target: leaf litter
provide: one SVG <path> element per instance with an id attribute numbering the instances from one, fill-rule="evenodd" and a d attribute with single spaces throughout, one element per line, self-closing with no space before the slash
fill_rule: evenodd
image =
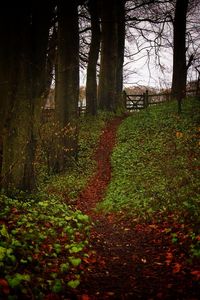
<path id="1" fill-rule="evenodd" d="M 182 232 L 188 232 L 187 225 L 175 223 L 169 214 L 169 220 L 159 218 L 146 223 L 138 223 L 137 219 L 132 219 L 122 212 L 116 213 L 107 213 L 98 212 L 95 208 L 96 204 L 103 198 L 111 178 L 111 167 L 110 156 L 115 145 L 116 141 L 116 131 L 123 118 L 118 117 L 109 122 L 102 134 L 95 155 L 97 166 L 96 174 L 91 178 L 86 188 L 81 194 L 77 200 L 77 207 L 85 213 L 91 216 L 94 225 L 90 237 L 89 243 L 93 250 L 92 255 L 85 262 L 84 275 L 80 285 L 73 295 L 77 299 L 89 299 L 91 300 L 100 299 L 178 299 L 197 300 L 199 295 L 199 281 L 200 277 L 199 262 L 191 263 L 185 248 L 186 237 Z M 173 240 L 176 241 L 176 235 L 181 237 L 179 243 L 174 243 Z M 175 227 L 177 233 L 173 237 L 171 234 Z"/>
<path id="2" fill-rule="evenodd" d="M 103 213 L 95 210 L 96 204 L 101 201 L 104 196 L 112 175 L 112 171 L 110 157 L 113 149 L 116 143 L 116 132 L 118 127 L 123 119 L 123 117 L 117 117 L 107 123 L 106 127 L 102 132 L 98 146 L 94 156 L 97 163 L 96 173 L 90 179 L 85 189 L 79 196 L 76 202 L 76 207 L 91 217 L 93 226 L 91 230 L 87 255 L 82 259 L 83 263 L 80 267 L 82 274 L 80 282 L 78 277 L 73 278 L 67 283 L 71 290 L 67 295 L 60 292 L 60 280 L 56 281 L 53 292 L 46 295 L 45 300 L 70 299 L 94 300 L 99 299 L 166 299 L 197 300 L 200 292 L 199 287 L 200 275 L 199 260 L 191 261 L 188 255 L 187 242 L 189 229 L 189 225 L 185 224 L 178 224 L 174 221 L 173 217 L 169 215 L 167 220 L 159 216 L 155 216 L 155 218 L 148 222 L 140 223 L 137 219 L 133 219 L 124 212 L 112 213 Z M 8 282 L 4 279 L 0 278 L 0 291 L 2 289 L 5 296 L 9 294 L 9 287 Z M 79 264 L 80 260 L 72 256 L 71 263 Z M 53 264 L 51 271 L 57 274 L 58 270 Z M 67 271 L 68 265 L 63 262 L 62 269 Z M 52 227 L 50 223 L 45 223 L 46 228 Z M 199 241 L 199 235 L 193 238 Z M 49 244 L 45 247 L 52 247 L 49 240 Z M 178 134 L 178 138 L 182 138 L 182 135 Z M 71 251 L 79 251 L 72 248 Z M 44 268 L 46 263 L 44 260 Z"/>

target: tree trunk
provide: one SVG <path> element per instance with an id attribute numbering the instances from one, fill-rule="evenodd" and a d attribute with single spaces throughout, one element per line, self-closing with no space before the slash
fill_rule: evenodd
<path id="1" fill-rule="evenodd" d="M 9 119 L 7 119 L 6 125 L 3 138 L 3 149 L 2 180 L 2 185 L 5 190 L 16 189 L 28 190 L 33 188 L 34 184 L 33 167 L 33 161 L 28 161 L 32 153 L 30 146 L 31 137 L 31 128 L 30 115 L 31 107 L 30 98 L 27 98 L 27 92 L 26 88 L 27 84 L 27 74 L 21 65 L 19 70 L 18 77 L 19 81 L 20 81 L 17 85 L 16 92 L 14 100 L 14 104 L 9 114 Z"/>
<path id="2" fill-rule="evenodd" d="M 10 23 L 10 39 L 12 47 L 10 50 L 9 57 L 8 71 L 9 75 L 9 85 L 7 93 L 9 99 L 8 103 L 9 105 L 4 126 L 3 145 L 2 180 L 2 187 L 6 190 L 14 189 L 31 190 L 35 187 L 34 168 L 34 162 L 37 137 L 37 129 L 40 118 L 41 97 L 45 87 L 45 79 L 46 57 L 49 30 L 51 13 L 49 1 L 46 1 L 39 5 L 32 1 L 31 5 L 24 5 L 23 9 L 12 6 L 11 13 L 7 16 Z"/>
<path id="3" fill-rule="evenodd" d="M 90 48 L 88 63 L 87 72 L 86 94 L 86 110 L 87 114 L 92 115 L 96 115 L 97 113 L 97 63 L 100 47 L 100 29 L 99 8 L 99 3 L 95 0 L 90 0 L 88 4 L 88 6 L 91 18 L 91 28 L 92 34 Z"/>
<path id="4" fill-rule="evenodd" d="M 124 54 L 124 36 L 125 32 L 124 25 L 124 0 L 115 0 L 109 1 L 103 0 L 101 8 L 102 32 L 101 55 L 100 71 L 99 86 L 99 107 L 104 110 L 115 111 L 119 108 L 119 104 L 123 103 L 121 95 L 122 95 L 122 83 L 123 79 L 122 70 Z"/>
<path id="5" fill-rule="evenodd" d="M 123 93 L 122 94 L 123 88 L 123 68 L 124 58 L 125 38 L 125 9 L 124 5 L 125 1 L 121 0 L 118 1 L 117 10 L 118 30 L 118 54 L 117 71 L 117 75 L 116 73 L 117 79 L 117 87 L 116 85 L 117 93 L 117 100 L 116 98 L 117 106 L 118 108 L 122 108 L 123 110 L 124 106 Z"/>
<path id="6" fill-rule="evenodd" d="M 9 57 L 10 44 L 9 43 L 10 39 L 10 35 L 8 18 L 8 7 L 5 6 L 4 11 L 2 8 L 0 11 L 0 38 L 1 42 L 0 53 L 0 173 L 2 168 L 3 148 L 3 130 L 5 122 L 8 109 L 9 93 L 8 94 L 9 88 L 9 75 L 8 71 Z"/>
<path id="7" fill-rule="evenodd" d="M 115 73 L 116 75 L 117 59 L 117 41 L 118 39 L 117 34 L 116 11 L 115 4 L 115 0 L 109 1 L 103 0 L 101 6 L 102 35 L 101 46 L 101 59 L 100 64 L 99 87 L 98 96 L 99 104 L 99 108 L 103 110 L 114 111 L 115 108 L 114 105 L 116 97 L 116 78 Z"/>
<path id="8" fill-rule="evenodd" d="M 198 75 L 196 82 L 196 89 L 195 96 L 199 98 L 200 100 L 200 72 L 197 68 L 196 70 Z"/>
<path id="9" fill-rule="evenodd" d="M 45 96 L 49 87 L 51 87 L 46 84 L 49 78 L 48 60 L 49 52 L 47 57 L 47 55 L 49 44 L 49 32 L 53 15 L 54 5 L 54 0 L 46 0 L 41 3 L 37 4 L 37 2 L 33 1 L 32 8 L 32 19 L 30 49 L 30 58 L 31 64 L 30 68 L 31 78 L 31 85 L 29 86 L 31 89 L 30 97 L 31 101 L 30 133 L 30 139 L 29 146 L 27 150 L 28 155 L 27 156 L 25 168 L 25 178 L 33 177 L 32 182 L 30 179 L 30 190 L 35 186 L 34 170 L 35 152 L 38 140 L 38 130 L 40 125 L 41 115 L 41 109 L 43 102 Z M 29 186 L 29 182 L 27 180 L 26 186 Z"/>
<path id="10" fill-rule="evenodd" d="M 186 19 L 188 4 L 188 0 L 177 0 L 176 3 L 175 13 L 174 26 L 174 37 L 173 60 L 173 67 L 172 90 L 172 94 L 174 98 L 178 101 L 178 111 L 181 112 L 181 104 L 182 100 L 185 96 L 186 92 L 187 68 L 186 63 L 186 41 L 185 43 L 186 37 Z"/>
<path id="11" fill-rule="evenodd" d="M 65 170 L 73 161 L 77 154 L 77 130 L 76 121 L 78 113 L 79 82 L 79 42 L 78 19 L 78 7 L 77 1 L 71 0 L 70 1 L 60 0 L 58 3 L 58 34 L 57 67 L 56 90 L 56 116 L 59 124 L 60 132 L 60 139 L 57 151 L 56 166 L 55 172 L 59 172 Z"/>

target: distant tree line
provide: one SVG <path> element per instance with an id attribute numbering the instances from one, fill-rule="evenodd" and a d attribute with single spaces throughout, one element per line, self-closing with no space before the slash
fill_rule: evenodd
<path id="1" fill-rule="evenodd" d="M 166 3 L 173 9 L 172 20 L 174 28 L 174 59 L 172 91 L 179 103 L 179 111 L 181 107 L 181 101 L 185 94 L 187 69 L 186 58 L 186 25 L 189 0 L 166 1 L 158 0 L 85 0 L 30 0 L 28 1 L 7 1 L 1 9 L 0 14 L 0 34 L 1 38 L 0 57 L 0 102 L 1 172 L 1 188 L 5 191 L 12 189 L 19 189 L 29 191 L 35 189 L 35 175 L 34 168 L 41 109 L 54 79 L 55 83 L 55 112 L 58 131 L 63 132 L 58 136 L 59 141 L 54 155 L 54 173 L 65 171 L 69 167 L 70 163 L 77 155 L 77 147 L 78 129 L 77 125 L 78 113 L 79 83 L 80 64 L 86 64 L 87 68 L 86 98 L 87 108 L 87 114 L 96 115 L 98 109 L 115 112 L 123 109 L 122 89 L 123 85 L 123 68 L 125 49 L 125 38 L 130 22 L 141 22 L 137 12 L 141 10 L 143 19 L 147 8 L 151 13 L 151 17 L 146 20 L 157 25 L 168 21 L 168 10 L 164 11 L 161 18 L 157 19 L 158 13 L 156 9 L 159 4 L 166 8 Z M 79 35 L 84 33 L 88 33 L 82 41 Z M 84 49 L 88 49 L 88 53 L 84 53 Z M 85 21 L 86 27 L 82 26 Z M 191 61 L 195 59 L 191 56 Z"/>

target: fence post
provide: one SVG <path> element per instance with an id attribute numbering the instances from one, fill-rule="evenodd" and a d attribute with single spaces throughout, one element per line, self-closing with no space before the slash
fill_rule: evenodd
<path id="1" fill-rule="evenodd" d="M 123 90 L 123 100 L 125 109 L 127 108 L 127 104 L 126 106 L 127 100 L 127 95 L 125 90 Z"/>
<path id="2" fill-rule="evenodd" d="M 80 118 L 82 111 L 82 101 L 79 102 L 78 111 L 78 115 Z"/>
<path id="3" fill-rule="evenodd" d="M 149 104 L 148 90 L 146 90 L 146 92 L 144 94 L 144 108 L 147 108 Z"/>

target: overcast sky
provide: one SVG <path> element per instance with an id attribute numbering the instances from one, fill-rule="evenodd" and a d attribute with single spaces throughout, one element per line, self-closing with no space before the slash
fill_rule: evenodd
<path id="1" fill-rule="evenodd" d="M 172 50 L 170 48 L 162 50 L 159 55 L 160 63 L 163 68 L 158 67 L 158 61 L 154 51 L 151 48 L 149 56 L 147 52 L 150 49 L 145 49 L 135 55 L 129 61 L 125 56 L 124 63 L 124 86 L 149 86 L 159 88 L 168 88 L 171 86 L 172 72 Z M 129 49 L 129 53 L 132 54 L 137 52 L 137 49 L 133 46 L 135 45 L 134 41 L 130 42 L 131 41 L 126 40 L 126 49 Z M 81 69 L 80 76 L 80 85 L 86 85 L 86 71 Z"/>
<path id="2" fill-rule="evenodd" d="M 171 87 L 172 71 L 172 53 L 169 49 L 162 52 L 160 56 L 160 62 L 163 67 L 162 69 L 156 65 L 156 55 L 151 54 L 148 60 L 147 56 L 144 50 L 144 52 L 140 54 L 141 59 L 137 60 L 140 57 L 135 57 L 135 61 L 126 65 L 126 60 L 125 58 L 124 77 L 124 86 L 136 85 L 149 86 L 161 88 L 166 87 Z"/>
<path id="3" fill-rule="evenodd" d="M 155 66 L 155 56 L 151 55 L 149 63 L 146 58 L 142 58 L 138 61 L 133 62 L 126 65 L 126 61 L 125 59 L 124 76 L 124 86 L 148 86 L 160 88 L 165 88 L 171 86 L 172 72 L 172 55 L 169 50 L 168 52 L 162 54 L 161 61 L 164 67 L 163 72 L 159 68 Z M 85 72 L 81 71 L 80 78 L 80 85 L 86 85 L 86 77 Z"/>

